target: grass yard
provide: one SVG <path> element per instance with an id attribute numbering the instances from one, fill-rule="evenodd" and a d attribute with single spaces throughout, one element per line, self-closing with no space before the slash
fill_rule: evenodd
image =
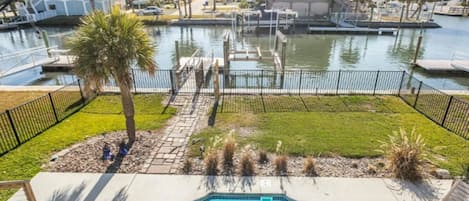
<path id="1" fill-rule="evenodd" d="M 113 131 L 121 130 L 125 130 L 125 122 L 120 101 L 120 96 L 114 95 L 106 95 L 98 97 L 84 108 L 55 126 L 51 128 L 0 158 L 0 181 L 9 180 L 26 179 L 30 179 L 41 170 L 41 165 L 48 161 L 52 154 L 65 148 L 71 145 L 91 137 Z M 135 117 L 136 125 L 138 130 L 151 130 L 161 128 L 170 117 L 175 113 L 176 109 L 170 107 L 166 108 L 162 103 L 164 96 L 158 95 L 135 95 L 134 100 L 136 113 Z M 14 191 L 0 191 L 0 200 L 6 200 L 11 196 Z"/>
<path id="2" fill-rule="evenodd" d="M 26 91 L 1 91 L 0 93 L 0 97 L 2 97 L 0 101 L 0 112 L 2 112 L 8 109 L 10 109 L 16 106 L 21 104 L 35 99 L 46 94 L 47 94 L 47 92 L 43 92 L 31 91 L 30 92 Z"/>
<path id="3" fill-rule="evenodd" d="M 248 144 L 271 152 L 275 152 L 277 142 L 281 140 L 287 153 L 293 155 L 324 155 L 328 156 L 339 155 L 347 157 L 373 157 L 381 155 L 376 151 L 381 145 L 380 141 L 388 140 L 388 135 L 402 127 L 409 131 L 413 128 L 425 138 L 431 161 L 439 166 L 449 170 L 456 175 L 462 174 L 462 165 L 469 163 L 469 142 L 439 126 L 416 111 L 396 97 L 386 96 L 314 96 L 308 97 L 288 96 L 245 97 L 225 97 L 224 104 L 219 106 L 214 127 L 203 130 L 198 134 L 192 136 L 191 156 L 196 157 L 200 155 L 198 150 L 201 145 L 208 147 L 212 136 L 222 136 L 234 129 L 241 147 Z"/>

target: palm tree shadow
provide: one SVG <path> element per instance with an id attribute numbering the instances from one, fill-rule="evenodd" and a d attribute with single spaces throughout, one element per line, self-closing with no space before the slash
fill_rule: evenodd
<path id="1" fill-rule="evenodd" d="M 168 101 L 162 111 L 161 114 L 166 114 L 167 109 L 169 108 L 172 102 L 174 102 L 174 101 L 176 97 L 176 96 L 177 95 L 173 94 L 169 97 Z"/>
<path id="2" fill-rule="evenodd" d="M 85 187 L 85 183 L 83 182 L 77 187 L 72 189 L 72 187 L 67 187 L 64 189 L 55 190 L 53 193 L 53 195 L 47 200 L 50 201 L 77 201 L 81 200 L 81 195 Z"/>
<path id="3" fill-rule="evenodd" d="M 102 174 L 98 180 L 96 184 L 95 184 L 90 192 L 84 200 L 85 201 L 94 201 L 109 182 L 117 171 L 119 170 L 123 160 L 126 157 L 124 156 L 117 155 L 113 163 L 108 166 L 105 172 L 106 173 L 112 173 L 110 174 Z M 127 146 L 130 151 L 133 144 L 133 142 L 130 142 L 126 144 L 128 145 Z"/>
<path id="4" fill-rule="evenodd" d="M 128 197 L 127 192 L 127 191 L 126 187 L 122 187 L 117 194 L 113 197 L 112 201 L 126 201 Z"/>
<path id="5" fill-rule="evenodd" d="M 216 101 L 214 102 L 212 110 L 208 120 L 208 125 L 212 127 L 215 125 L 215 122 L 218 109 L 219 104 L 218 101 L 214 100 Z"/>

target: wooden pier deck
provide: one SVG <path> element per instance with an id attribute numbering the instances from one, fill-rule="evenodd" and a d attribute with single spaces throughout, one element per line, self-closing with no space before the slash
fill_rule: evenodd
<path id="1" fill-rule="evenodd" d="M 44 72 L 55 72 L 59 71 L 61 72 L 65 71 L 69 71 L 73 68 L 73 64 L 74 56 L 61 55 L 59 56 L 55 56 L 55 61 L 50 63 L 47 63 L 41 66 Z"/>
<path id="2" fill-rule="evenodd" d="M 455 61 L 449 60 L 417 60 L 415 64 L 416 66 L 421 68 L 427 71 L 438 71 L 457 72 L 463 72 L 465 71 L 454 67 L 455 62 L 456 63 L 460 66 L 467 66 L 468 70 L 469 68 L 469 60 L 459 60 Z"/>
<path id="3" fill-rule="evenodd" d="M 311 33 L 315 33 L 332 34 L 330 33 L 337 34 L 364 34 L 383 35 L 396 35 L 398 31 L 397 29 L 391 28 L 372 28 L 356 27 L 352 28 L 346 27 L 309 27 L 308 29 L 308 33 L 313 34 Z"/>

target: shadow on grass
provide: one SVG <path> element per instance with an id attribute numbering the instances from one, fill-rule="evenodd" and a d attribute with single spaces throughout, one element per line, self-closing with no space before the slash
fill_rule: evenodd
<path id="1" fill-rule="evenodd" d="M 167 109 L 169 108 L 171 103 L 174 102 L 174 101 L 176 97 L 176 95 L 174 94 L 170 96 L 167 103 L 166 104 L 162 112 L 160 113 L 162 114 L 166 114 Z"/>
<path id="2" fill-rule="evenodd" d="M 217 111 L 218 111 L 219 102 L 218 101 L 214 101 L 213 108 L 209 117 L 208 121 L 208 125 L 212 127 L 215 125 Z"/>

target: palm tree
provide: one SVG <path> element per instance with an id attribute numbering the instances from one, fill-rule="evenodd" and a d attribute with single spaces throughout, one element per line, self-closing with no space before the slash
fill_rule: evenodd
<path id="1" fill-rule="evenodd" d="M 132 70 L 131 66 L 135 64 L 141 69 L 147 71 L 151 75 L 153 75 L 157 66 L 155 62 L 152 58 L 155 52 L 154 47 L 141 22 L 135 16 L 126 14 L 120 11 L 119 7 L 115 6 L 108 15 L 100 11 L 95 11 L 90 15 L 84 18 L 74 37 L 67 41 L 73 55 L 76 55 L 74 72 L 77 76 L 85 81 L 85 91 L 92 89 L 101 90 L 104 83 L 109 82 L 112 78 L 118 85 L 120 90 L 123 109 L 126 121 L 126 126 L 130 146 L 135 140 L 135 132 L 134 107 L 131 93 L 132 83 Z"/>

